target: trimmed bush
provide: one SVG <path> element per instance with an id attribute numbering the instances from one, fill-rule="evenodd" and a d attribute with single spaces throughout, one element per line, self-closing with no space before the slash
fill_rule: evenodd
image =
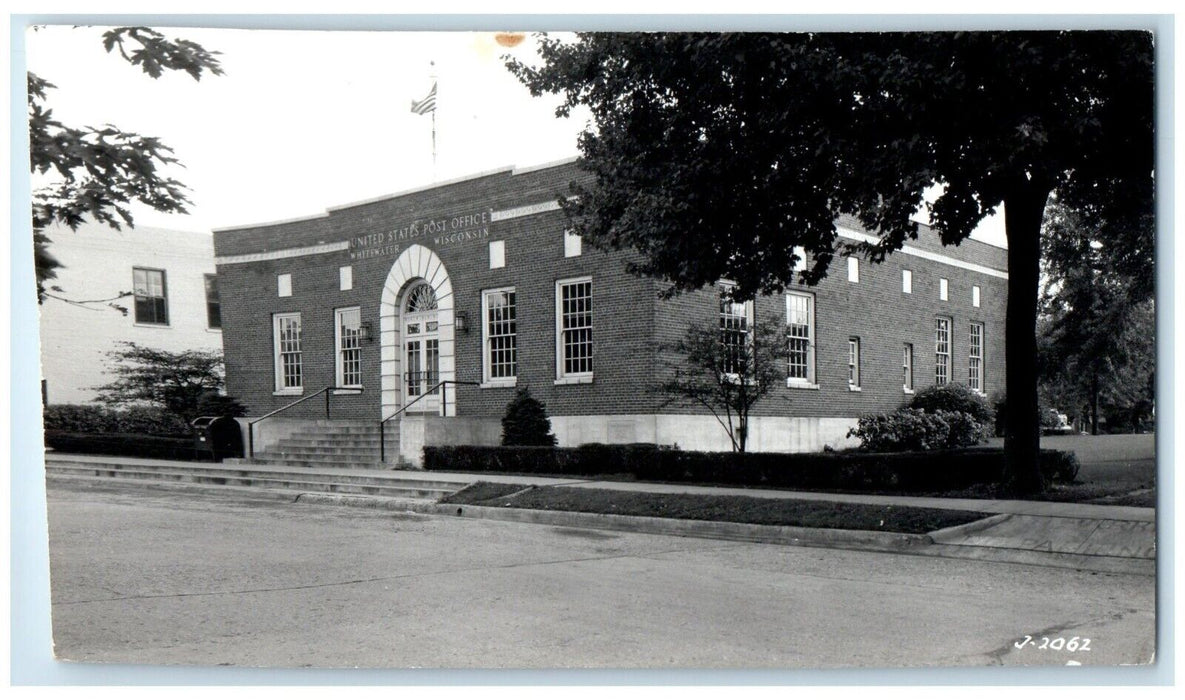
<path id="1" fill-rule="evenodd" d="M 623 445 L 588 445 L 572 448 L 489 446 L 428 446 L 423 449 L 425 470 L 597 477 L 626 475 L 644 481 L 752 486 L 813 490 L 909 492 L 920 493 L 958 489 L 985 483 L 998 483 L 1004 475 L 1003 449 L 984 447 L 918 452 L 875 453 L 865 452 L 799 453 L 724 453 L 683 451 L 643 444 Z M 1050 456 L 1054 451 L 1042 450 L 1043 464 L 1052 471 L 1049 478 L 1064 474 L 1065 457 Z"/>
<path id="2" fill-rule="evenodd" d="M 1080 468 L 1080 464 L 1074 453 L 1068 451 L 1050 450 L 1040 450 L 1041 472 L 1045 475 L 1047 481 L 1054 481 L 1064 483 L 1072 483 L 1076 478 Z"/>
<path id="3" fill-rule="evenodd" d="M 556 438 L 551 432 L 551 425 L 546 413 L 545 405 L 531 396 L 527 386 L 517 390 L 514 398 L 508 403 L 506 413 L 502 420 L 502 445 L 539 446 L 552 446 L 556 444 Z"/>
<path id="4" fill-rule="evenodd" d="M 984 426 L 992 426 L 995 420 L 995 413 L 986 398 L 972 390 L 966 385 L 951 382 L 941 385 L 933 385 L 919 391 L 909 402 L 907 408 L 918 409 L 931 414 L 942 412 L 959 412 L 969 414 L 975 421 Z"/>
<path id="5" fill-rule="evenodd" d="M 134 434 L 160 436 L 189 437 L 192 433 L 191 427 L 180 418 L 157 407 L 137 406 L 116 410 L 102 406 L 61 404 L 48 406 L 43 411 L 45 429 L 80 434 Z"/>
<path id="6" fill-rule="evenodd" d="M 192 439 L 172 437 L 151 436 L 136 434 L 89 434 L 47 430 L 45 434 L 45 446 L 58 452 L 80 454 L 133 456 L 131 457 L 198 461 L 209 460 L 209 453 L 195 449 Z"/>
<path id="7" fill-rule="evenodd" d="M 847 435 L 861 440 L 861 450 L 875 452 L 919 451 L 967 447 L 978 444 L 986 435 L 986 428 L 969 414 L 942 410 L 932 413 L 914 408 L 904 408 L 891 413 L 862 415 L 858 420 L 857 427 L 850 429 Z"/>

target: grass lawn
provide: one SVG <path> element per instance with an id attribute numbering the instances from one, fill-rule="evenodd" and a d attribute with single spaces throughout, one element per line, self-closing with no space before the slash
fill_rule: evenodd
<path id="1" fill-rule="evenodd" d="M 826 503 L 807 501 L 712 495 L 639 493 L 614 490 L 549 486 L 524 488 L 520 485 L 479 482 L 441 500 L 442 503 L 496 507 L 579 512 L 772 525 L 921 534 L 990 517 L 985 513 L 908 507 Z"/>

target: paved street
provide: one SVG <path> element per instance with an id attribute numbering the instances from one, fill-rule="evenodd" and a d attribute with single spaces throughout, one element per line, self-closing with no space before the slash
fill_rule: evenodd
<path id="1" fill-rule="evenodd" d="M 55 644 L 60 658 L 84 661 L 250 666 L 387 667 L 633 667 L 766 668 L 1026 664 L 1110 664 L 1148 661 L 1154 650 L 1154 578 L 972 561 L 568 529 L 537 525 L 395 514 L 362 509 L 51 487 L 48 502 Z M 1089 640 L 1089 650 L 1040 650 L 1041 637 Z M 1018 651 L 1013 644 L 1028 635 L 1035 644 Z"/>

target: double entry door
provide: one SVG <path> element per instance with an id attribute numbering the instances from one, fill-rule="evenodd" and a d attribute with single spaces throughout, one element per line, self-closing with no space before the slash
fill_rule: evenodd
<path id="1" fill-rule="evenodd" d="M 439 341 L 438 313 L 434 290 L 426 282 L 410 290 L 403 317 L 404 385 L 405 391 L 404 402 L 410 413 L 440 413 Z"/>

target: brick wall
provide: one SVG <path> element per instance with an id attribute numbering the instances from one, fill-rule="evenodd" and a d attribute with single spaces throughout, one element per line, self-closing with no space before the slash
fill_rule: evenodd
<path id="1" fill-rule="evenodd" d="M 358 306 L 375 339 L 362 347 L 364 394 L 333 397 L 334 418 L 377 418 L 380 411 L 380 298 L 398 252 L 414 242 L 431 248 L 446 267 L 453 287 L 455 310 L 468 316 L 470 331 L 456 334 L 456 380 L 482 380 L 481 290 L 514 286 L 517 306 L 518 386 L 527 385 L 553 415 L 688 413 L 685 407 L 660 408 L 660 397 L 646 390 L 656 376 L 655 344 L 673 341 L 695 318 L 714 324 L 718 309 L 715 292 L 703 291 L 659 301 L 659 284 L 626 273 L 627 253 L 596 251 L 586 244 L 580 257 L 564 258 L 563 213 L 554 210 L 491 222 L 486 236 L 442 244 L 425 235 L 406 238 L 372 256 L 351 260 L 350 250 L 219 265 L 229 392 L 243 400 L 255 416 L 280 407 L 298 397 L 274 395 L 273 313 L 301 311 L 305 395 L 335 383 L 334 308 Z M 952 317 L 952 379 L 966 382 L 968 321 L 986 322 L 986 383 L 989 394 L 1003 388 L 1003 323 L 1006 280 L 898 252 L 878 267 L 861 260 L 859 284 L 847 282 L 846 261 L 838 260 L 829 277 L 816 287 L 817 390 L 779 388 L 758 408 L 758 415 L 849 416 L 896 407 L 905 397 L 901 387 L 901 343 L 913 342 L 916 389 L 934 382 L 934 316 Z M 215 232 L 215 252 L 221 258 L 335 243 L 405 228 L 412 222 L 485 210 L 499 211 L 556 200 L 578 174 L 573 164 L 515 173 L 503 171 L 433 188 L 330 210 L 326 215 L 298 221 Z M 588 275 L 593 278 L 594 380 L 591 384 L 555 385 L 555 284 L 558 279 Z M 1001 270 L 1005 251 L 974 241 L 945 249 L 928 229 L 910 247 Z M 514 388 L 481 388 L 458 387 L 458 416 L 501 416 Z M 847 389 L 847 338 L 861 337 L 863 392 Z M 786 302 L 781 296 L 758 300 L 757 321 L 784 323 Z M 506 241 L 505 268 L 489 269 L 488 243 Z M 325 403 L 318 398 L 291 412 L 291 416 L 323 416 Z M 353 290 L 339 290 L 338 267 L 353 266 Z M 292 297 L 277 297 L 276 276 L 292 275 Z M 901 294 L 901 267 L 913 270 L 913 294 Z M 938 301 L 938 277 L 949 279 L 949 302 Z M 971 308 L 972 284 L 982 287 L 982 307 Z"/>

